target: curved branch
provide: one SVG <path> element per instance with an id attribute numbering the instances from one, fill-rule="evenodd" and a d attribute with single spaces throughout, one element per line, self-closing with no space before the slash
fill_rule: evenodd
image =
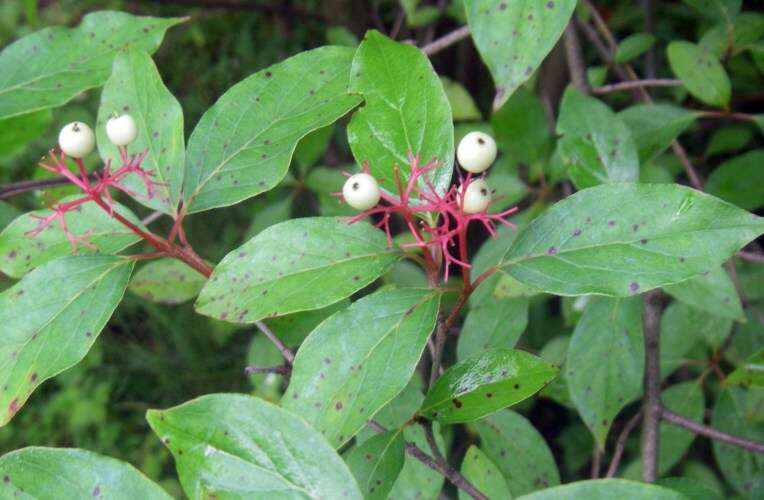
<path id="1" fill-rule="evenodd" d="M 470 33 L 469 26 L 463 26 L 437 39 L 432 42 L 425 45 L 421 49 L 426 55 L 430 56 L 468 37 Z"/>
<path id="2" fill-rule="evenodd" d="M 661 408 L 661 415 L 662 419 L 672 424 L 689 430 L 695 433 L 709 438 L 715 440 L 743 448 L 756 453 L 764 454 L 764 443 L 744 438 L 726 433 L 676 414 L 665 408 Z"/>

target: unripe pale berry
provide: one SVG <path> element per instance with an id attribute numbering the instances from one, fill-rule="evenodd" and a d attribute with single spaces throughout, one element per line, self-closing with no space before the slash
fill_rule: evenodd
<path id="1" fill-rule="evenodd" d="M 366 210 L 373 207 L 378 204 L 381 194 L 377 180 L 371 175 L 364 173 L 358 173 L 348 178 L 343 187 L 342 195 L 345 200 L 350 206 L 358 210 Z"/>
<path id="2" fill-rule="evenodd" d="M 465 170 L 472 173 L 480 173 L 488 169 L 496 159 L 497 153 L 497 148 L 496 143 L 492 137 L 482 132 L 477 131 L 473 131 L 464 136 L 457 146 L 457 158 L 460 166 Z"/>
<path id="3" fill-rule="evenodd" d="M 91 128 L 87 125 L 81 122 L 72 122 L 63 127 L 59 134 L 58 140 L 61 151 L 68 156 L 74 158 L 82 158 L 92 152 L 95 146 L 95 136 Z"/>
<path id="4" fill-rule="evenodd" d="M 491 192 L 487 182 L 483 179 L 476 179 L 471 182 L 463 192 L 462 197 L 462 209 L 465 214 L 475 214 L 485 211 L 488 207 L 491 200 Z"/>
<path id="5" fill-rule="evenodd" d="M 137 136 L 137 127 L 135 121 L 131 115 L 127 114 L 124 114 L 120 116 L 111 118 L 106 122 L 106 131 L 109 141 L 117 147 L 126 146 L 134 141 Z"/>

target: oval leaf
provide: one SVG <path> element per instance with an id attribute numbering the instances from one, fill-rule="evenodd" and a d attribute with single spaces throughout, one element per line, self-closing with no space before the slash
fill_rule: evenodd
<path id="1" fill-rule="evenodd" d="M 315 217 L 290 220 L 270 227 L 237 249 L 228 254 L 215 269 L 196 302 L 196 310 L 202 314 L 233 322 L 250 323 L 266 317 L 283 315 L 304 310 L 317 309 L 332 304 L 366 286 L 386 271 L 400 257 L 388 248 L 384 234 L 365 223 L 350 224 L 338 219 L 326 217 Z M 318 294 L 312 284 L 321 284 L 321 290 Z"/>
<path id="2" fill-rule="evenodd" d="M 393 41 L 373 29 L 366 34 L 353 59 L 349 91 L 362 95 L 366 104 L 354 114 L 347 131 L 350 145 L 354 156 L 359 163 L 369 160 L 371 172 L 387 191 L 397 192 L 394 180 L 394 166 L 400 166 L 402 180 L 408 179 L 409 154 L 419 155 L 423 163 L 437 157 L 441 164 L 429 174 L 438 192 L 445 192 L 451 180 L 454 154 L 453 129 L 451 109 L 442 84 L 426 56 L 414 46 Z"/>
<path id="3" fill-rule="evenodd" d="M 639 161 L 636 147 L 628 127 L 610 108 L 599 100 L 582 94 L 570 85 L 564 94 L 556 131 L 563 136 L 560 146 L 564 159 L 569 163 L 568 175 L 579 189 L 603 183 L 638 181 L 639 175 Z"/>
<path id="4" fill-rule="evenodd" d="M 604 448 L 605 440 L 614 418 L 624 406 L 641 394 L 644 366 L 644 348 L 642 330 L 642 298 L 614 299 L 597 296 L 590 302 L 575 329 L 569 345 L 566 362 L 566 378 L 571 398 L 585 424 L 592 432 L 600 447 Z"/>
<path id="5" fill-rule="evenodd" d="M 231 394 L 212 394 L 198 398 L 167 410 L 149 410 L 146 417 L 151 427 L 173 454 L 181 484 L 186 494 L 193 500 L 214 497 L 272 498 L 276 495 L 292 498 L 346 498 L 359 500 L 363 498 L 353 477 L 345 464 L 323 437 L 298 417 L 267 402 L 250 396 Z"/>
<path id="6" fill-rule="evenodd" d="M 497 466 L 477 447 L 473 445 L 467 451 L 461 465 L 461 473 L 469 482 L 490 499 L 499 499 L 510 500 L 512 496 L 506 481 Z M 460 489 L 458 492 L 459 500 L 470 500 L 472 497 Z"/>
<path id="7" fill-rule="evenodd" d="M 108 79 L 112 66 L 112 60 L 119 50 L 131 48 L 152 52 L 157 49 L 167 29 L 184 20 L 179 18 L 138 17 L 119 12 L 102 11 L 86 15 L 79 26 L 73 29 L 60 27 L 47 28 L 27 36 L 6 47 L 0 54 L 0 74 L 4 75 L 0 88 L 0 119 L 62 105 L 85 90 L 102 85 Z"/>
<path id="8" fill-rule="evenodd" d="M 379 291 L 356 302 L 346 309 L 335 314 L 318 326 L 303 343 L 295 358 L 291 381 L 282 403 L 285 408 L 303 417 L 317 430 L 323 433 L 332 445 L 339 447 L 359 431 L 374 414 L 405 388 L 412 376 L 434 327 L 439 305 L 440 295 L 432 290 L 408 289 Z"/>
<path id="9" fill-rule="evenodd" d="M 63 498 L 104 498 L 118 500 L 168 500 L 172 498 L 158 486 L 131 465 L 113 458 L 102 456 L 85 450 L 59 448 L 29 447 L 8 453 L 0 457 L 0 475 L 4 477 L 0 485 L 0 497 L 7 498 L 21 497 L 42 500 L 51 500 Z"/>
<path id="10" fill-rule="evenodd" d="M 154 173 L 155 189 L 150 196 L 142 179 L 134 175 L 125 178 L 125 186 L 137 193 L 133 198 L 144 205 L 171 215 L 176 214 L 179 201 L 183 175 L 185 150 L 183 113 L 179 103 L 165 86 L 153 61 L 146 52 L 134 50 L 122 53 L 115 58 L 112 73 L 102 92 L 96 130 L 100 155 L 107 162 L 116 167 L 121 165 L 119 150 L 107 139 L 105 126 L 110 116 L 128 113 L 136 120 L 138 136 L 128 149 L 134 154 L 147 150 L 147 154 L 142 163 L 142 168 Z"/>
<path id="11" fill-rule="evenodd" d="M 500 469 L 513 495 L 517 496 L 556 485 L 560 483 L 559 473 L 553 456 L 543 437 L 524 416 L 506 409 L 475 423 L 481 442 L 481 448 L 486 454 Z"/>
<path id="12" fill-rule="evenodd" d="M 528 314 L 529 300 L 525 298 L 499 299 L 493 294 L 486 294 L 486 298 L 470 306 L 458 339 L 457 350 L 457 357 L 460 361 L 483 350 L 499 347 L 510 348 L 514 347 L 528 324 Z M 491 287 L 492 283 L 486 282 Z"/>
<path id="13" fill-rule="evenodd" d="M 151 262 L 143 266 L 136 272 L 129 285 L 130 291 L 148 300 L 166 304 L 178 304 L 196 297 L 206 281 L 205 277 L 184 263 L 174 258 L 162 258 Z"/>
<path id="14" fill-rule="evenodd" d="M 729 102 L 731 94 L 731 86 L 729 78 L 724 68 L 714 55 L 694 44 L 684 41 L 676 41 L 669 44 L 667 48 L 667 56 L 672 70 L 691 94 L 701 101 L 707 104 L 720 107 L 726 106 Z"/>
<path id="15" fill-rule="evenodd" d="M 50 210 L 45 209 L 26 213 L 18 217 L 0 233 L 0 271 L 11 277 L 19 278 L 32 269 L 56 258 L 72 254 L 72 244 L 56 220 L 38 235 L 31 237 L 26 234 L 35 229 L 40 221 L 37 217 L 46 217 L 52 214 Z M 78 244 L 77 253 L 94 253 L 114 254 L 142 239 L 113 218 L 96 204 L 90 202 L 82 205 L 77 210 L 66 212 L 65 221 L 70 232 L 79 236 L 89 234 L 87 241 L 94 245 L 95 249 Z M 113 202 L 114 210 L 139 227 L 142 226 L 139 220 L 126 206 Z M 79 197 L 73 196 L 61 200 L 65 202 Z"/>
<path id="16" fill-rule="evenodd" d="M 496 348 L 478 353 L 453 366 L 444 372 L 430 389 L 420 410 L 420 414 L 444 423 L 457 423 L 473 421 L 523 400 L 537 392 L 552 380 L 558 373 L 557 367 L 535 356 L 523 351 Z"/>
<path id="17" fill-rule="evenodd" d="M 365 500 L 386 500 L 403 467 L 405 455 L 405 443 L 402 432 L 398 430 L 393 430 L 372 437 L 359 445 L 353 448 L 346 459 L 347 464 L 361 487 L 361 491 L 365 493 Z"/>
<path id="18" fill-rule="evenodd" d="M 645 163 L 653 159 L 668 148 L 677 137 L 693 124 L 698 117 L 698 113 L 667 104 L 638 104 L 621 111 L 617 115 L 628 127 L 638 150 L 639 162 Z"/>
<path id="19" fill-rule="evenodd" d="M 309 133 L 332 123 L 344 115 L 359 103 L 360 99 L 347 93 L 348 79 L 353 52 L 351 48 L 330 46 L 302 52 L 284 61 L 254 74 L 229 89 L 203 116 L 189 139 L 183 191 L 186 205 L 190 213 L 231 205 L 275 187 L 285 176 L 297 143 Z"/>
<path id="20" fill-rule="evenodd" d="M 520 281 L 548 292 L 563 295 L 599 294 L 617 296 L 626 296 L 682 281 L 719 265 L 747 243 L 764 232 L 764 219 L 711 196 L 679 185 L 611 184 L 582 190 L 559 202 L 533 221 L 519 234 L 503 259 L 502 269 Z"/>
<path id="21" fill-rule="evenodd" d="M 610 500 L 616 498 L 620 498 L 632 500 L 690 500 L 682 494 L 674 490 L 640 482 L 617 479 L 603 479 L 576 482 L 548 489 L 520 497 L 518 500 L 561 500 L 576 499 L 599 500 Z"/>
<path id="22" fill-rule="evenodd" d="M 710 193 L 747 210 L 754 210 L 764 206 L 764 171 L 761 167 L 764 162 L 764 150 L 758 149 L 735 157 L 719 165 L 710 175 L 705 185 L 705 189 Z"/>
<path id="23" fill-rule="evenodd" d="M 677 284 L 664 287 L 665 291 L 675 298 L 705 313 L 719 316 L 739 321 L 745 321 L 742 305 L 734 284 L 724 268 L 718 267 L 713 270 Z"/>
<path id="24" fill-rule="evenodd" d="M 496 95 L 493 105 L 494 110 L 499 109 L 520 85 L 528 79 L 555 45 L 562 34 L 576 6 L 576 0 L 511 0 L 464 0 L 467 16 L 472 38 L 482 58 L 492 74 L 496 88 Z"/>
<path id="25" fill-rule="evenodd" d="M 0 338 L 0 387 L 0 425 L 7 423 L 41 383 L 79 362 L 87 353 L 122 298 L 133 266 L 133 261 L 113 256 L 71 256 L 57 259 L 31 272 L 15 285 L 0 294 L 0 322 L 3 326 L 3 334 Z"/>

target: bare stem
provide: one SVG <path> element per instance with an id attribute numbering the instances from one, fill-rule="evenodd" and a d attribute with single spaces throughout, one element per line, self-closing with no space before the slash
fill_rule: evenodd
<path id="1" fill-rule="evenodd" d="M 645 362 L 643 412 L 644 416 L 642 436 L 642 480 L 646 482 L 656 481 L 658 473 L 659 427 L 661 412 L 660 389 L 659 342 L 660 335 L 659 326 L 661 308 L 659 291 L 646 293 L 644 309 L 644 332 Z"/>
<path id="2" fill-rule="evenodd" d="M 640 420 L 642 415 L 640 411 L 628 420 L 618 437 L 611 461 L 606 474 L 607 479 L 608 478 L 614 477 L 617 471 L 621 461 L 627 439 Z"/>
<path id="3" fill-rule="evenodd" d="M 676 414 L 665 408 L 661 409 L 661 417 L 666 421 L 672 424 L 689 430 L 697 434 L 722 442 L 743 448 L 756 453 L 764 454 L 764 442 L 755 441 L 726 433 Z"/>
<path id="4" fill-rule="evenodd" d="M 570 77 L 573 84 L 579 91 L 588 95 L 590 91 L 587 79 L 585 65 L 578 36 L 574 22 L 569 22 L 564 33 L 564 44 L 566 55 L 566 59 Z"/>
<path id="5" fill-rule="evenodd" d="M 290 367 L 282 365 L 283 366 L 269 367 L 263 367 L 249 366 L 245 368 L 245 374 L 249 375 L 256 374 L 268 374 L 272 373 L 276 374 L 285 375 L 289 374 L 291 371 Z"/>
<path id="6" fill-rule="evenodd" d="M 747 261 L 759 263 L 764 263 L 764 255 L 753 252 L 741 251 L 736 255 L 742 259 Z"/>
<path id="7" fill-rule="evenodd" d="M 274 334 L 266 324 L 261 321 L 256 321 L 255 325 L 279 350 L 286 361 L 290 366 L 293 364 L 295 356 L 289 348 L 283 343 L 279 337 Z"/>
<path id="8" fill-rule="evenodd" d="M 641 87 L 669 87 L 681 85 L 681 81 L 674 79 L 645 79 L 641 80 L 627 81 L 597 87 L 592 89 L 592 93 L 597 94 L 604 94 L 617 91 L 630 90 Z"/>
<path id="9" fill-rule="evenodd" d="M 67 177 L 55 177 L 53 178 L 34 181 L 22 181 L 0 185 L 0 199 L 10 198 L 11 197 L 25 192 L 60 186 L 70 184 L 71 182 Z M 89 180 L 96 180 L 96 172 L 89 175 Z"/>
<path id="10" fill-rule="evenodd" d="M 457 29 L 423 46 L 421 49 L 426 55 L 430 56 L 435 54 L 468 37 L 470 33 L 469 26 L 464 26 Z"/>

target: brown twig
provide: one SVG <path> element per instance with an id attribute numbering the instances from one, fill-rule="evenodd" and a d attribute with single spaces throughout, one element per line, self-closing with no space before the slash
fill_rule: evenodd
<path id="1" fill-rule="evenodd" d="M 737 256 L 744 260 L 752 262 L 760 263 L 764 263 L 764 255 L 753 252 L 743 251 L 739 251 Z"/>
<path id="2" fill-rule="evenodd" d="M 0 199 L 8 198 L 26 192 L 61 186 L 69 184 L 70 180 L 64 177 L 54 177 L 54 178 L 32 181 L 23 181 L 1 185 L 0 186 Z M 91 173 L 89 177 L 90 181 L 95 181 L 97 173 Z"/>
<path id="3" fill-rule="evenodd" d="M 295 357 L 291 350 L 283 343 L 279 337 L 275 335 L 267 325 L 261 321 L 256 321 L 254 324 L 279 350 L 286 361 L 291 366 L 294 362 Z"/>
<path id="4" fill-rule="evenodd" d="M 659 425 L 661 416 L 659 348 L 660 336 L 659 327 L 661 308 L 659 291 L 653 291 L 646 294 L 644 300 L 644 341 L 645 353 L 643 415 L 642 448 L 641 452 L 642 464 L 642 480 L 646 482 L 652 482 L 657 479 L 658 471 L 659 436 Z"/>
<path id="5" fill-rule="evenodd" d="M 439 38 L 428 44 L 424 45 L 421 49 L 426 55 L 430 56 L 468 37 L 470 33 L 469 26 L 463 26 Z"/>
<path id="6" fill-rule="evenodd" d="M 591 479 L 598 479 L 600 472 L 602 455 L 602 451 L 599 447 L 597 443 L 593 444 L 592 457 L 590 475 Z"/>
<path id="7" fill-rule="evenodd" d="M 292 371 L 288 365 L 280 365 L 282 366 L 269 367 L 265 367 L 247 366 L 245 369 L 245 374 L 249 375 L 256 374 L 269 374 L 271 373 L 283 375 L 287 375 Z"/>
<path id="8" fill-rule="evenodd" d="M 709 438 L 715 440 L 743 448 L 756 453 L 764 454 L 764 442 L 752 440 L 726 433 L 676 414 L 665 408 L 662 408 L 661 413 L 662 419 L 672 424 L 689 430 L 695 433 Z"/>
<path id="9" fill-rule="evenodd" d="M 585 65 L 578 36 L 574 22 L 569 22 L 564 33 L 564 43 L 567 65 L 571 81 L 576 88 L 581 92 L 589 95 L 590 91 L 588 84 Z"/>
<path id="10" fill-rule="evenodd" d="M 591 93 L 598 94 L 604 94 L 612 92 L 628 90 L 632 90 L 639 87 L 668 87 L 681 85 L 681 81 L 674 79 L 644 79 L 642 80 L 626 81 L 593 88 Z"/>
<path id="11" fill-rule="evenodd" d="M 617 439 L 614 451 L 605 477 L 610 478 L 614 477 L 617 471 L 621 461 L 625 447 L 625 444 L 629 436 L 640 420 L 642 415 L 640 411 L 629 419 L 622 430 Z"/>

